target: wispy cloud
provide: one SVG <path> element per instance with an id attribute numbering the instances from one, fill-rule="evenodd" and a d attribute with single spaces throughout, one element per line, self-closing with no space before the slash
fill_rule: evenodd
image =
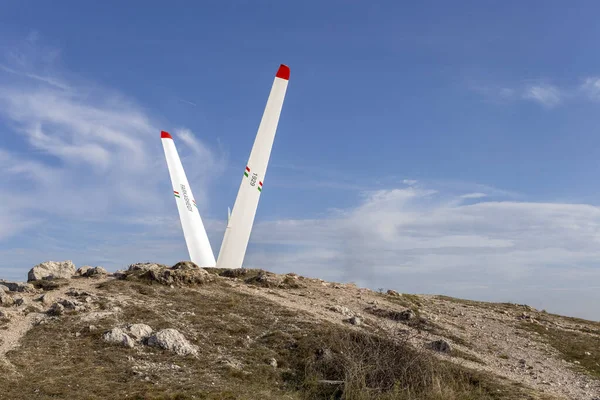
<path id="1" fill-rule="evenodd" d="M 593 84 L 588 82 L 580 87 L 565 85 L 556 85 L 540 81 L 532 83 L 528 82 L 515 84 L 511 86 L 507 85 L 481 84 L 470 84 L 470 88 L 481 95 L 488 101 L 499 104 L 508 104 L 520 101 L 529 101 L 534 102 L 548 109 L 556 107 L 563 104 L 581 94 L 585 85 L 587 92 L 593 91 L 587 87 Z"/>
<path id="2" fill-rule="evenodd" d="M 459 196 L 463 199 L 477 199 L 487 197 L 487 195 L 488 194 L 476 192 L 478 193 L 470 193 Z"/>
<path id="3" fill-rule="evenodd" d="M 561 101 L 562 95 L 560 91 L 557 87 L 551 85 L 545 84 L 547 85 L 532 85 L 526 88 L 523 94 L 523 98 L 531 100 L 536 102 L 546 107 L 553 107 L 558 105 Z"/>
<path id="4" fill-rule="evenodd" d="M 0 126 L 6 136 L 11 135 L 10 147 L 0 143 L 0 167 L 4 174 L 0 186 L 0 237 L 4 249 L 12 248 L 14 252 L 1 259 L 0 271 L 10 263 L 26 266 L 41 261 L 31 259 L 34 255 L 46 259 L 50 257 L 87 257 L 91 259 L 118 258 L 116 250 L 140 255 L 145 248 L 149 255 L 159 255 L 161 247 L 171 257 L 174 249 L 186 255 L 184 246 L 180 246 L 181 233 L 176 209 L 173 203 L 169 178 L 159 137 L 160 125 L 132 100 L 113 90 L 88 82 L 67 80 L 68 72 L 62 70 L 60 79 L 46 73 L 38 73 L 34 70 L 55 71 L 56 67 L 42 62 L 55 63 L 57 52 L 36 46 L 41 41 L 38 34 L 29 37 L 25 51 L 14 49 L 7 55 L 0 55 Z M 181 128 L 178 149 L 183 159 L 191 155 L 202 162 L 205 173 L 188 176 L 192 187 L 206 187 L 222 170 L 222 157 L 187 129 Z M 196 202 L 207 202 L 202 190 L 198 190 Z M 18 248 L 38 249 L 21 253 Z M 18 236 L 18 242 L 7 244 Z"/>
<path id="5" fill-rule="evenodd" d="M 572 314 L 574 309 L 582 316 L 600 318 L 600 314 L 594 307 L 566 298 L 543 301 L 543 293 L 565 285 L 587 287 L 587 281 L 600 279 L 600 271 L 595 266 L 600 254 L 600 208 L 584 204 L 543 203 L 507 201 L 484 201 L 483 193 L 452 194 L 430 188 L 397 188 L 368 193 L 361 204 L 321 219 L 275 221 L 258 223 L 254 231 L 248 257 L 248 265 L 309 274 L 320 274 L 322 270 L 335 279 L 360 282 L 372 288 L 385 287 L 411 291 L 451 294 L 501 300 L 519 301 L 527 297 L 523 292 L 524 283 L 537 282 L 540 297 L 534 305 Z M 490 292 L 458 291 L 468 286 L 475 287 L 489 286 Z M 461 201 L 467 198 L 483 200 L 474 204 L 466 204 Z M 596 294 L 596 300 L 600 303 L 600 294 Z"/>
<path id="6" fill-rule="evenodd" d="M 58 79 L 46 76 L 37 75 L 33 73 L 29 73 L 24 71 L 18 71 L 1 64 L 0 65 L 0 70 L 16 75 L 36 80 L 54 87 L 64 90 L 71 90 L 70 86 L 63 82 Z"/>
<path id="7" fill-rule="evenodd" d="M 600 78 L 596 77 L 590 77 L 585 79 L 585 80 L 580 87 L 580 90 L 584 92 L 586 96 L 592 100 L 596 101 L 600 100 Z"/>

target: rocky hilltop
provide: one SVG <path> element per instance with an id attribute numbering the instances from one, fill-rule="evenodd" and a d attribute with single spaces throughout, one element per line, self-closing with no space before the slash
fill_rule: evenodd
<path id="1" fill-rule="evenodd" d="M 600 323 L 550 314 L 525 305 L 476 302 L 441 296 L 399 294 L 392 290 L 377 292 L 350 284 L 332 283 L 291 274 L 279 275 L 261 270 L 235 270 L 201 269 L 189 262 L 181 262 L 171 267 L 152 263 L 136 264 L 112 274 L 100 267 L 75 267 L 70 261 L 41 263 L 30 270 L 27 283 L 0 281 L 0 399 L 362 399 L 600 399 Z"/>

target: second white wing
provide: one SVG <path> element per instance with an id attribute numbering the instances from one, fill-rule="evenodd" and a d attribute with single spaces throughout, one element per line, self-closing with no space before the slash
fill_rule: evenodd
<path id="1" fill-rule="evenodd" d="M 189 252 L 190 260 L 202 268 L 207 267 L 213 267 L 216 265 L 215 258 L 196 204 L 184 170 L 172 137 L 168 132 L 161 131 L 161 139 L 173 188 L 173 194 L 175 198 L 188 251 Z"/>
<path id="2" fill-rule="evenodd" d="M 286 65 L 281 65 L 276 75 L 255 140 L 242 180 L 234 206 L 229 219 L 217 261 L 217 268 L 241 268 L 245 255 L 260 197 L 273 143 L 289 80 L 290 70 Z"/>

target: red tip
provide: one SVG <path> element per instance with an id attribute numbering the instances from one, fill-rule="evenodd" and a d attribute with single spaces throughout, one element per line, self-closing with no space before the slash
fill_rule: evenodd
<path id="1" fill-rule="evenodd" d="M 172 139 L 171 135 L 169 133 L 165 131 L 161 131 L 161 139 L 165 138 Z"/>
<path id="2" fill-rule="evenodd" d="M 279 78 L 287 80 L 289 80 L 290 74 L 290 69 L 287 65 L 281 64 L 277 72 L 276 77 Z"/>

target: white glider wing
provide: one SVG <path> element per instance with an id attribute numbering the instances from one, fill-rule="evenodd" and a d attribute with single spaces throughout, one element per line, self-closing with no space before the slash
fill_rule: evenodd
<path id="1" fill-rule="evenodd" d="M 286 92 L 290 74 L 289 66 L 281 65 L 278 70 L 258 130 L 242 180 L 234 206 L 229 219 L 217 261 L 217 268 L 241 268 L 243 263 L 253 224 L 260 196 L 263 189 L 263 184 Z"/>
<path id="2" fill-rule="evenodd" d="M 213 252 L 209 241 L 184 170 L 172 137 L 168 132 L 161 131 L 161 139 L 173 188 L 173 192 L 176 202 L 185 239 L 191 261 L 201 267 L 214 267 L 216 264 Z"/>

